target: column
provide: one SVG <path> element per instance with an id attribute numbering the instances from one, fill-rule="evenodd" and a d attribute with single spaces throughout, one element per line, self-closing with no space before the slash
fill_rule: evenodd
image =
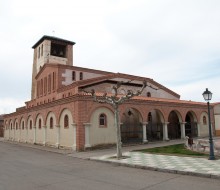
<path id="1" fill-rule="evenodd" d="M 11 130 L 10 124 L 9 126 L 9 135 L 8 140 L 10 140 Z"/>
<path id="2" fill-rule="evenodd" d="M 18 127 L 19 131 L 19 133 L 18 142 L 22 141 L 20 140 L 21 138 L 21 127 L 19 125 L 19 129 Z"/>
<path id="3" fill-rule="evenodd" d="M 25 141 L 27 144 L 28 140 L 28 127 L 26 125 L 25 129 L 26 127 L 26 139 Z"/>
<path id="4" fill-rule="evenodd" d="M 200 137 L 201 136 L 200 123 L 197 123 L 197 127 L 198 137 Z"/>
<path id="5" fill-rule="evenodd" d="M 56 147 L 59 148 L 60 144 L 60 125 L 56 125 L 57 131 L 57 138 Z"/>
<path id="6" fill-rule="evenodd" d="M 165 122 L 163 125 L 163 140 L 165 141 L 169 141 L 168 134 L 167 126 L 169 123 L 170 122 Z"/>
<path id="7" fill-rule="evenodd" d="M 47 134 L 47 126 L 45 126 L 47 125 L 43 126 L 44 130 L 44 135 L 43 146 L 46 146 Z"/>
<path id="8" fill-rule="evenodd" d="M 181 139 L 185 139 L 186 135 L 185 137 L 185 126 L 186 122 L 179 123 L 181 124 Z"/>
<path id="9" fill-rule="evenodd" d="M 15 127 L 14 125 L 13 130 L 14 136 L 13 137 L 13 141 L 15 141 Z"/>
<path id="10" fill-rule="evenodd" d="M 34 135 L 33 144 L 36 144 L 36 126 L 33 126 L 34 131 Z"/>
<path id="11" fill-rule="evenodd" d="M 147 136 L 147 132 L 146 127 L 148 126 L 145 126 L 149 123 L 148 122 L 144 122 L 142 123 L 143 133 L 143 143 L 148 143 Z"/>
<path id="12" fill-rule="evenodd" d="M 89 129 L 91 125 L 91 123 L 84 123 L 85 131 L 85 148 L 91 147 L 90 142 L 90 133 Z"/>
<path id="13" fill-rule="evenodd" d="M 73 143 L 72 148 L 75 152 L 76 148 L 76 123 L 72 123 L 74 124 L 71 124 L 73 128 Z"/>

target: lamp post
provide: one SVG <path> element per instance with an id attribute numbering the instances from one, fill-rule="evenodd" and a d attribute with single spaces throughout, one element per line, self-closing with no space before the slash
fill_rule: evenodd
<path id="1" fill-rule="evenodd" d="M 207 100 L 208 110 L 208 114 L 209 130 L 209 137 L 210 149 L 209 156 L 209 160 L 215 160 L 214 152 L 213 141 L 212 135 L 211 124 L 210 110 L 210 106 L 209 102 L 212 98 L 212 94 L 209 90 L 208 92 L 208 88 L 205 89 L 207 90 L 202 93 L 204 94 L 202 94 L 205 100 L 206 102 Z"/>

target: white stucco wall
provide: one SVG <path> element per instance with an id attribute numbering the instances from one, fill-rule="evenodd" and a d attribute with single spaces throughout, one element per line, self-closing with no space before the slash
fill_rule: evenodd
<path id="1" fill-rule="evenodd" d="M 54 113 L 50 112 L 48 115 L 46 125 L 47 126 L 46 129 L 46 144 L 49 145 L 54 146 L 56 145 L 57 135 L 56 122 L 56 118 Z M 50 125 L 50 120 L 51 116 L 53 119 L 53 127 L 51 130 Z"/>
<path id="2" fill-rule="evenodd" d="M 94 112 L 91 116 L 91 117 L 90 121 L 91 125 L 89 128 L 89 133 L 90 145 L 93 146 L 101 144 L 107 144 L 116 143 L 116 128 L 114 124 L 114 115 L 111 110 L 107 109 L 109 108 L 101 107 L 103 108 L 99 108 L 96 110 Z M 101 114 L 104 113 L 107 117 L 107 127 L 100 127 L 99 124 L 99 115 Z"/>
<path id="3" fill-rule="evenodd" d="M 36 120 L 36 143 L 39 144 L 43 144 L 44 138 L 44 124 L 43 117 L 40 115 L 39 114 Z M 41 127 L 39 130 L 39 119 L 41 119 Z M 32 140 L 34 137 L 33 135 Z M 34 131 L 33 128 L 32 131 Z"/>
<path id="4" fill-rule="evenodd" d="M 218 130 L 218 135 L 220 135 L 220 103 L 214 106 L 214 110 L 215 124 L 215 129 Z"/>
<path id="5" fill-rule="evenodd" d="M 203 112 L 200 117 L 199 128 L 198 130 L 200 130 L 200 136 L 203 137 L 208 136 L 209 135 L 208 120 L 208 114 L 205 112 Z M 206 118 L 207 123 L 205 125 L 203 122 L 203 116 L 207 117 Z"/>
<path id="6" fill-rule="evenodd" d="M 216 130 L 220 130 L 220 115 L 215 115 L 215 126 Z"/>
<path id="7" fill-rule="evenodd" d="M 72 148 L 74 141 L 74 137 L 72 124 L 74 123 L 73 120 L 72 115 L 70 111 L 71 110 L 65 109 L 62 113 L 60 119 L 59 124 L 60 122 L 60 144 L 61 148 L 63 145 L 63 147 Z M 68 128 L 64 128 L 64 116 L 67 115 L 68 115 L 69 120 L 69 124 Z"/>

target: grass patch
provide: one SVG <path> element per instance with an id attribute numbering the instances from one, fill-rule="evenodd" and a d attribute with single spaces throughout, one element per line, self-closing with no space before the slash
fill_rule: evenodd
<path id="1" fill-rule="evenodd" d="M 176 144 L 178 145 L 173 145 L 161 147 L 145 149 L 140 150 L 136 150 L 136 151 L 145 153 L 160 154 L 175 155 L 190 156 L 203 157 L 207 157 L 208 155 L 204 153 L 201 153 L 190 150 L 185 148 L 184 145 L 185 144 Z"/>

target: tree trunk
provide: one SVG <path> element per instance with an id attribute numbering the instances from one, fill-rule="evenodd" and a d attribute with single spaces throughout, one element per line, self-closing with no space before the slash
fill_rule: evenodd
<path id="1" fill-rule="evenodd" d="M 122 156 L 122 148 L 121 137 L 121 133 L 119 120 L 119 116 L 118 105 L 116 105 L 114 106 L 115 112 L 115 123 L 117 135 L 117 159 L 120 159 Z"/>

